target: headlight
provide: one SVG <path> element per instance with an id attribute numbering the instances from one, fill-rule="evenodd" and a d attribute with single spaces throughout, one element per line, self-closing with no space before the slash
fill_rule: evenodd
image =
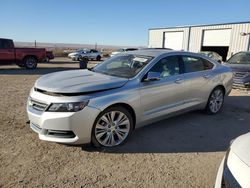
<path id="1" fill-rule="evenodd" d="M 86 105 L 87 107 L 88 101 L 83 101 L 85 102 L 79 102 L 63 103 L 53 103 L 48 107 L 46 111 L 53 112 L 76 112 L 82 110 Z"/>

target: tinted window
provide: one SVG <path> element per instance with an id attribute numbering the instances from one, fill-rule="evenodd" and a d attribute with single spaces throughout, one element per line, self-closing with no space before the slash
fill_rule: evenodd
<path id="1" fill-rule="evenodd" d="M 8 49 L 13 48 L 13 44 L 11 40 L 1 40 L 0 43 L 0 48 L 4 49 Z"/>
<path id="2" fill-rule="evenodd" d="M 152 72 L 159 73 L 160 77 L 166 77 L 180 74 L 180 71 L 179 60 L 178 56 L 170 56 L 172 57 L 167 57 L 162 59 L 157 63 L 153 66 L 149 72 Z"/>
<path id="3" fill-rule="evenodd" d="M 241 52 L 239 53 L 238 53 L 231 57 L 228 61 L 228 63 L 233 64 L 250 64 L 250 53 L 248 52 Z"/>
<path id="4" fill-rule="evenodd" d="M 204 65 L 204 69 L 207 70 L 212 69 L 214 65 L 212 65 L 214 64 L 204 59 L 202 59 Z"/>
<path id="5" fill-rule="evenodd" d="M 210 62 L 204 59 L 198 57 L 188 56 L 182 56 L 183 64 L 184 64 L 184 68 L 186 73 L 193 72 L 201 71 L 206 70 L 208 70 L 213 68 L 213 64 Z"/>

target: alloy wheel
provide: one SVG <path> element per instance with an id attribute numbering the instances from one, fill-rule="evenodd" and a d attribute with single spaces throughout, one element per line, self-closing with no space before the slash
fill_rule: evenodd
<path id="1" fill-rule="evenodd" d="M 209 103 L 209 107 L 212 113 L 216 113 L 221 109 L 223 102 L 224 98 L 224 94 L 222 90 L 221 89 L 217 89 L 215 90 L 214 90 L 211 96 Z"/>
<path id="2" fill-rule="evenodd" d="M 119 111 L 111 111 L 101 116 L 97 122 L 94 132 L 96 140 L 102 145 L 108 147 L 110 147 L 118 145 L 122 143 L 128 136 L 130 131 L 131 125 L 129 118 L 123 112 Z"/>

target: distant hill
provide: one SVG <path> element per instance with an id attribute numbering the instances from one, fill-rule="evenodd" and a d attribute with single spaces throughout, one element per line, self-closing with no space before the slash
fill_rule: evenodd
<path id="1" fill-rule="evenodd" d="M 38 42 L 37 41 L 36 46 L 41 48 L 45 48 L 49 50 L 58 49 L 70 49 L 87 48 L 95 48 L 95 44 L 77 44 L 59 43 L 42 43 Z M 136 47 L 134 46 L 124 46 L 106 45 L 98 45 L 97 43 L 97 49 L 116 49 L 121 48 Z M 35 43 L 33 42 L 15 42 L 15 46 L 20 47 L 35 47 Z"/>

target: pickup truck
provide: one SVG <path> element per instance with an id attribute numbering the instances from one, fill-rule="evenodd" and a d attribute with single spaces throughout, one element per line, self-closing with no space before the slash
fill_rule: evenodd
<path id="1" fill-rule="evenodd" d="M 20 67 L 24 67 L 28 69 L 35 69 L 37 66 L 38 62 L 42 62 L 46 57 L 46 50 L 43 48 L 16 48 L 15 49 L 13 40 L 9 39 L 0 38 L 0 65 L 12 64 L 16 64 Z"/>

